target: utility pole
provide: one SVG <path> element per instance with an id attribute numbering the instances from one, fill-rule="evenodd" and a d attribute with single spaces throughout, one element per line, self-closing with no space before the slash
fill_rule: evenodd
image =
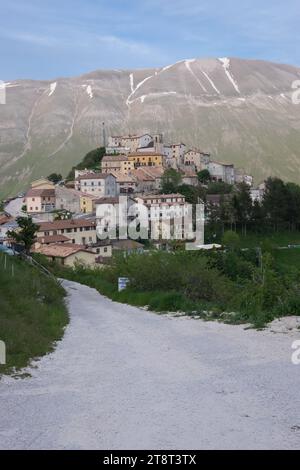
<path id="1" fill-rule="evenodd" d="M 105 122 L 103 122 L 102 125 L 102 137 L 103 147 L 107 148 L 105 147 L 107 146 L 106 139 L 106 135 Z"/>

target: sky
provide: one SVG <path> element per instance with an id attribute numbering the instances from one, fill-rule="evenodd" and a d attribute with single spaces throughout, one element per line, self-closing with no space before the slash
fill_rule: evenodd
<path id="1" fill-rule="evenodd" d="M 73 76 L 99 69 L 129 69 L 164 66 L 183 59 L 213 57 L 235 57 L 266 60 L 300 66 L 300 0 L 116 0 L 0 0 L 0 80 L 10 80 L 23 78 L 42 79 L 50 79 L 63 76 Z"/>

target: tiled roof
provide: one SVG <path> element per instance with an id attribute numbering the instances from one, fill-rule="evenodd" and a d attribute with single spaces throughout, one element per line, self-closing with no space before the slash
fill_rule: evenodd
<path id="1" fill-rule="evenodd" d="M 130 173 L 139 181 L 155 181 L 155 177 L 150 175 L 150 174 L 146 172 L 141 168 L 134 170 Z"/>
<path id="2" fill-rule="evenodd" d="M 85 249 L 83 245 L 69 244 L 64 243 L 62 244 L 57 243 L 57 244 L 46 245 L 42 245 L 41 247 L 35 249 L 34 251 L 50 257 L 66 258 L 71 255 L 76 253 L 83 252 L 94 253 Z"/>
<path id="3" fill-rule="evenodd" d="M 132 183 L 136 182 L 136 180 L 132 174 L 130 175 L 124 175 L 123 173 L 115 171 L 112 171 L 111 174 L 116 177 L 118 183 L 123 183 L 128 182 Z"/>
<path id="4" fill-rule="evenodd" d="M 30 197 L 55 197 L 55 189 L 31 189 L 26 193 L 25 198 Z"/>
<path id="5" fill-rule="evenodd" d="M 5 214 L 1 214 L 0 217 L 0 225 L 6 224 L 8 222 L 14 220 L 11 217 Z"/>
<path id="6" fill-rule="evenodd" d="M 42 244 L 53 243 L 65 242 L 69 242 L 70 240 L 70 239 L 63 235 L 51 235 L 53 236 L 50 236 L 38 237 L 36 241 Z"/>
<path id="7" fill-rule="evenodd" d="M 39 228 L 38 231 L 39 232 L 64 229 L 77 227 L 91 227 L 96 226 L 96 224 L 95 220 L 91 219 L 71 219 L 67 220 L 59 220 L 51 222 L 43 222 L 39 224 Z"/>

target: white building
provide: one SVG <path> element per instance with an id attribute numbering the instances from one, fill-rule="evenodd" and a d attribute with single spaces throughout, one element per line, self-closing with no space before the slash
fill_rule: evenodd
<path id="1" fill-rule="evenodd" d="M 137 152 L 139 148 L 145 148 L 151 145 L 151 143 L 153 147 L 154 142 L 153 137 L 149 134 L 142 134 L 144 135 L 139 135 L 117 136 L 113 136 L 109 137 L 108 141 L 108 145 L 106 151 L 110 153 L 121 153 L 119 149 L 129 149 L 129 152 Z M 125 151 L 124 153 L 129 153 Z"/>
<path id="2" fill-rule="evenodd" d="M 208 165 L 208 169 L 213 180 L 216 181 L 221 181 L 230 184 L 234 184 L 235 182 L 235 173 L 234 166 L 233 164 L 229 164 L 217 162 L 215 161 L 211 161 Z"/>
<path id="3" fill-rule="evenodd" d="M 250 189 L 250 193 L 253 204 L 256 200 L 257 201 L 260 203 L 262 202 L 264 197 L 266 185 L 263 181 L 257 188 L 254 188 Z"/>
<path id="4" fill-rule="evenodd" d="M 68 238 L 70 242 L 74 244 L 85 245 L 90 245 L 96 243 L 97 239 L 96 228 L 96 221 L 93 219 L 72 219 L 68 220 L 59 220 L 51 222 L 44 222 L 39 224 L 39 228 L 37 234 L 38 238 L 53 236 L 62 235 Z"/>
<path id="5" fill-rule="evenodd" d="M 104 196 L 114 197 L 118 195 L 118 189 L 117 184 L 116 177 L 110 174 L 98 173 L 93 174 L 85 175 L 79 177 L 75 182 L 75 186 L 76 190 L 93 195 L 99 197 L 106 197 Z"/>

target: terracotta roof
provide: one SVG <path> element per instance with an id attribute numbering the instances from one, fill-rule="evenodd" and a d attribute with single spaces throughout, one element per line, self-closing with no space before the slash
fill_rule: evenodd
<path id="1" fill-rule="evenodd" d="M 137 178 L 137 180 L 142 181 L 155 181 L 155 177 L 150 175 L 150 174 L 145 172 L 142 168 L 138 168 L 140 169 L 133 170 L 131 173 L 133 176 Z"/>
<path id="2" fill-rule="evenodd" d="M 36 241 L 42 244 L 54 243 L 65 242 L 69 242 L 70 240 L 70 239 L 63 235 L 51 235 L 53 236 L 50 236 L 38 237 Z"/>
<path id="3" fill-rule="evenodd" d="M 115 171 L 112 171 L 111 174 L 116 177 L 118 183 L 128 182 L 132 183 L 137 181 L 136 180 L 132 174 L 128 175 L 124 175 L 123 173 Z"/>
<path id="4" fill-rule="evenodd" d="M 31 189 L 26 193 L 25 198 L 30 197 L 55 197 L 55 189 Z"/>
<path id="5" fill-rule="evenodd" d="M 164 169 L 161 167 L 143 167 L 142 170 L 151 176 L 155 177 L 156 178 L 162 177 L 162 176 L 164 173 Z"/>
<path id="6" fill-rule="evenodd" d="M 42 222 L 39 224 L 39 228 L 38 232 L 48 231 L 55 230 L 71 228 L 78 227 L 91 227 L 96 226 L 96 224 L 95 220 L 89 219 L 71 219 L 67 220 L 59 220 L 51 222 Z"/>
<path id="7" fill-rule="evenodd" d="M 13 220 L 13 218 L 5 214 L 0 214 L 0 225 L 6 224 L 8 222 Z"/>
<path id="8" fill-rule="evenodd" d="M 94 253 L 90 251 L 85 249 L 84 245 L 70 244 L 65 243 L 61 244 L 57 243 L 58 244 L 44 245 L 40 246 L 42 247 L 36 248 L 33 250 L 46 256 L 62 258 L 66 258 L 71 255 L 76 253 L 83 252 Z"/>

